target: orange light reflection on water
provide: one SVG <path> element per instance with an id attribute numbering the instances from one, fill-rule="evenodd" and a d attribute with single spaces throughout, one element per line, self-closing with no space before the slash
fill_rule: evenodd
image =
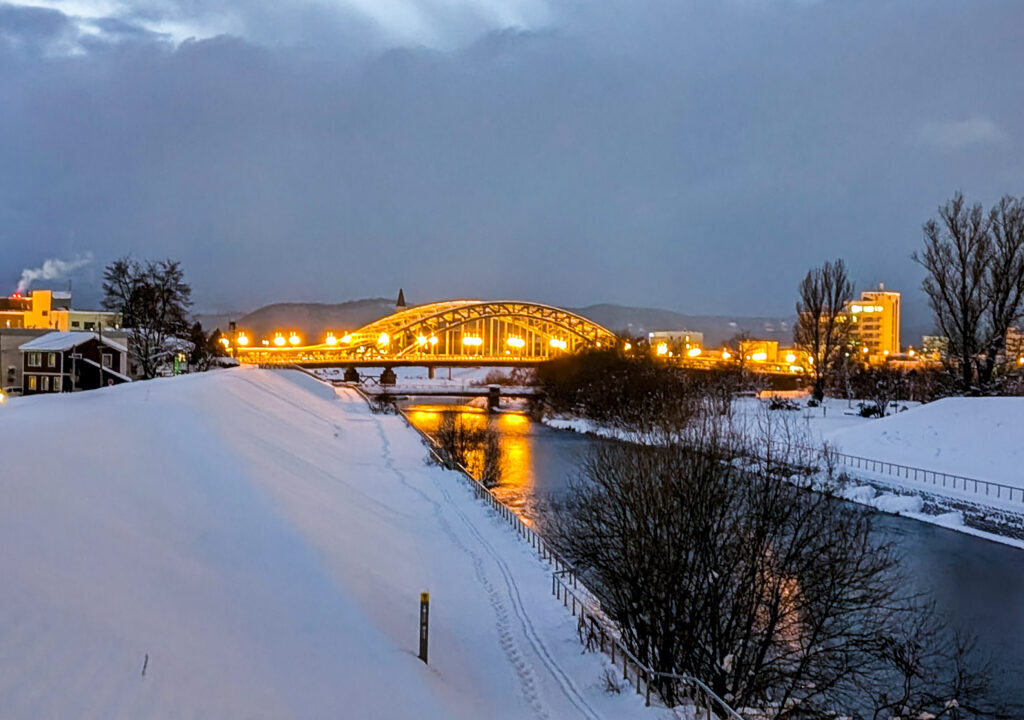
<path id="1" fill-rule="evenodd" d="M 514 509 L 530 525 L 528 505 L 532 497 L 533 484 L 530 439 L 530 418 L 520 413 L 489 413 L 480 409 L 463 405 L 419 405 L 407 408 L 407 415 L 414 426 L 431 435 L 437 431 L 444 413 L 455 412 L 458 419 L 466 428 L 476 429 L 488 426 L 499 431 L 502 464 L 499 484 L 492 489 L 496 497 Z M 483 448 L 478 448 L 469 453 L 467 469 L 476 476 L 480 476 L 484 460 Z"/>

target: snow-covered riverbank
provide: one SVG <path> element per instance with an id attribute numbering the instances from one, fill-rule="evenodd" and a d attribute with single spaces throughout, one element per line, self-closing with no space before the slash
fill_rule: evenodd
<path id="1" fill-rule="evenodd" d="M 573 618 L 550 595 L 550 571 L 450 473 L 426 464 L 422 441 L 399 417 L 373 415 L 353 391 L 332 389 L 297 372 L 239 369 L 121 386 L 88 393 L 14 399 L 0 408 L 0 578 L 0 718 L 252 717 L 585 718 L 659 717 L 633 694 L 606 694 L 603 655 L 582 653 Z M 416 659 L 419 592 L 431 591 L 430 666 Z"/>
<path id="2" fill-rule="evenodd" d="M 891 513 L 903 515 L 1017 547 L 1024 547 L 1024 441 L 1020 440 L 1024 419 L 1024 398 L 952 398 L 924 405 L 914 404 L 881 420 L 860 417 L 851 404 L 841 400 L 827 400 L 824 406 L 808 407 L 805 399 L 798 399 L 799 409 L 770 411 L 776 424 L 784 422 L 797 441 L 816 448 L 825 443 L 837 452 L 877 461 L 872 465 L 849 461 L 836 467 L 855 483 L 838 491 L 850 500 Z M 767 416 L 766 402 L 753 397 L 735 400 L 732 423 L 742 431 L 761 433 L 764 425 L 757 420 Z M 628 433 L 581 418 L 557 417 L 543 419 L 549 427 L 632 441 Z M 934 473 L 963 476 L 955 481 L 936 480 Z M 1001 484 L 1002 488 L 986 487 L 984 481 Z M 962 486 L 964 477 L 980 481 Z"/>

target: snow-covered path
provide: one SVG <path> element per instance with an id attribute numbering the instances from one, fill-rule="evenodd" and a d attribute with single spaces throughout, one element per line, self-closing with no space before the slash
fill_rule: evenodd
<path id="1" fill-rule="evenodd" d="M 549 569 L 452 474 L 425 464 L 426 451 L 399 417 L 372 415 L 357 395 L 332 389 L 298 373 L 239 370 L 122 386 L 92 393 L 15 399 L 0 411 L 0 718 L 234 717 L 261 718 L 613 718 L 660 715 L 632 694 L 605 694 L 604 658 L 581 652 L 573 620 L 550 595 Z M 431 591 L 430 667 L 415 658 L 419 591 Z"/>

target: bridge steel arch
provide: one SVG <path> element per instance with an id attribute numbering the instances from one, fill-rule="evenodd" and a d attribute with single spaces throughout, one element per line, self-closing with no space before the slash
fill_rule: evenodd
<path id="1" fill-rule="evenodd" d="M 412 307 L 372 322 L 350 333 L 335 337 L 335 344 L 285 348 L 253 347 L 239 351 L 239 359 L 245 362 L 276 364 L 290 363 L 334 365 L 440 364 L 535 363 L 545 359 L 590 348 L 614 346 L 617 340 L 614 334 L 597 323 L 567 310 L 539 303 L 520 301 L 451 300 Z"/>
<path id="2" fill-rule="evenodd" d="M 591 347 L 614 346 L 616 338 L 612 332 L 588 319 L 564 309 L 539 303 L 516 301 L 457 300 L 429 304 L 404 310 L 366 325 L 351 335 L 350 352 L 367 357 L 402 360 L 456 360 L 467 362 L 489 359 L 534 361 Z"/>

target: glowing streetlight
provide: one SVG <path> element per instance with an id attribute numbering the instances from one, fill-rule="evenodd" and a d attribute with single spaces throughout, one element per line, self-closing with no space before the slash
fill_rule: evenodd
<path id="1" fill-rule="evenodd" d="M 549 345 L 554 348 L 562 350 L 566 350 L 568 345 L 567 341 L 565 339 L 555 338 L 550 338 Z"/>
<path id="2" fill-rule="evenodd" d="M 721 355 L 723 360 L 729 360 L 732 356 L 727 349 L 723 349 L 722 351 L 722 355 Z"/>
<path id="3" fill-rule="evenodd" d="M 467 346 L 473 347 L 477 347 L 482 346 L 483 340 L 481 336 L 475 335 L 466 335 L 462 337 L 462 343 Z"/>
<path id="4" fill-rule="evenodd" d="M 345 344 L 349 344 L 352 340 L 352 338 L 351 334 L 347 333 L 341 338 L 341 342 Z"/>
<path id="5" fill-rule="evenodd" d="M 795 362 L 796 360 L 796 355 L 793 353 L 788 353 L 785 357 L 786 362 L 791 364 Z"/>
<path id="6" fill-rule="evenodd" d="M 276 333 L 273 341 L 274 345 L 280 347 L 285 345 L 286 341 L 284 337 L 281 333 Z"/>
<path id="7" fill-rule="evenodd" d="M 428 338 L 424 335 L 420 334 L 417 338 L 417 342 L 421 347 L 426 345 L 428 342 Z"/>
<path id="8" fill-rule="evenodd" d="M 250 342 L 250 338 L 243 332 L 239 332 L 236 338 L 237 344 L 241 346 L 247 346 Z"/>
<path id="9" fill-rule="evenodd" d="M 218 339 L 220 343 L 224 348 L 229 348 L 230 344 L 230 342 L 227 337 L 222 337 Z"/>
<path id="10" fill-rule="evenodd" d="M 292 332 L 289 337 L 288 341 L 291 345 L 296 346 L 300 344 L 301 340 L 299 336 L 296 332 Z"/>
<path id="11" fill-rule="evenodd" d="M 661 342 L 656 347 L 656 354 L 659 356 L 664 356 L 668 354 L 668 348 L 667 343 Z"/>
<path id="12" fill-rule="evenodd" d="M 755 361 L 762 362 L 767 360 L 767 353 L 763 351 L 751 354 L 751 359 Z"/>
<path id="13" fill-rule="evenodd" d="M 436 336 L 432 336 L 429 338 L 429 342 L 431 346 L 435 346 L 438 342 L 438 338 Z"/>
<path id="14" fill-rule="evenodd" d="M 381 333 L 377 340 L 377 344 L 383 346 L 387 346 L 390 342 L 390 336 L 386 333 Z"/>
<path id="15" fill-rule="evenodd" d="M 330 331 L 326 336 L 325 343 L 330 346 L 334 346 L 338 344 L 338 340 L 335 335 Z"/>
<path id="16" fill-rule="evenodd" d="M 696 357 L 700 355 L 702 351 L 700 347 L 695 347 L 687 350 L 687 356 L 692 358 Z"/>
<path id="17" fill-rule="evenodd" d="M 632 348 L 632 346 L 630 342 L 625 342 L 623 347 L 624 351 L 629 352 Z"/>
<path id="18" fill-rule="evenodd" d="M 519 349 L 524 348 L 526 343 L 523 338 L 516 336 L 509 336 L 506 342 L 510 346 Z"/>

